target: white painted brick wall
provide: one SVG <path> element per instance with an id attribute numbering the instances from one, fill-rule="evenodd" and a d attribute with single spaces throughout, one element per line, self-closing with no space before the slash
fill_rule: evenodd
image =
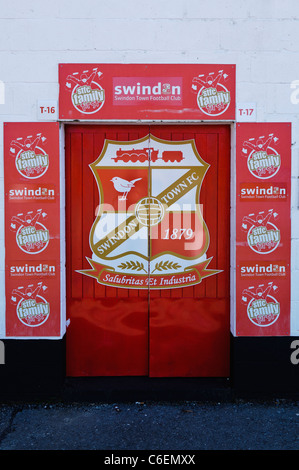
<path id="1" fill-rule="evenodd" d="M 0 104 L 0 125 L 6 121 L 35 121 L 37 117 L 37 99 L 58 99 L 58 62 L 185 63 L 235 63 L 237 67 L 237 101 L 253 101 L 257 103 L 257 121 L 291 121 L 293 131 L 292 168 L 292 334 L 299 334 L 299 212 L 298 208 L 299 148 L 299 104 L 291 103 L 291 82 L 299 79 L 299 0 L 152 0 L 148 2 L 140 0 L 71 0 L 52 0 L 48 2 L 40 0 L 0 0 L 0 80 L 4 81 L 6 89 L 5 104 Z M 0 336 L 3 331 L 4 292 L 4 240 L 3 236 L 4 216 L 3 187 L 3 135 L 0 131 L 0 251 Z"/>

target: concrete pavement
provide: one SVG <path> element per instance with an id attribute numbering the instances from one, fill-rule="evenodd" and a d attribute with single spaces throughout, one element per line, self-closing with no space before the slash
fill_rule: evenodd
<path id="1" fill-rule="evenodd" d="M 174 450 L 186 451 L 205 450 L 299 450 L 299 405 L 297 401 L 275 400 L 262 402 L 252 401 L 197 402 L 189 401 L 172 402 L 66 403 L 47 402 L 41 403 L 13 403 L 0 405 L 0 450 L 104 450 L 109 458 L 112 451 L 145 450 L 157 451 Z"/>

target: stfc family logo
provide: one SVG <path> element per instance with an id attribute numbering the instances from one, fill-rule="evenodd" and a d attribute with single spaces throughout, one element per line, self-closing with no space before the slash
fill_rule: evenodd
<path id="1" fill-rule="evenodd" d="M 37 285 L 32 284 L 20 287 L 12 290 L 11 300 L 12 304 L 16 305 L 16 311 L 18 319 L 25 325 L 31 327 L 36 327 L 41 325 L 46 322 L 50 314 L 50 303 L 40 294 L 48 289 L 42 282 L 38 282 Z"/>
<path id="2" fill-rule="evenodd" d="M 66 83 L 66 87 L 71 93 L 71 100 L 74 107 L 80 112 L 84 114 L 93 114 L 101 109 L 105 101 L 105 91 L 98 82 L 102 79 L 102 74 L 96 67 L 92 71 L 88 70 L 84 70 L 82 73 L 76 72 L 67 76 Z"/>
<path id="3" fill-rule="evenodd" d="M 223 72 L 221 69 L 216 75 L 213 71 L 207 75 L 199 75 L 193 78 L 192 83 L 192 92 L 197 94 L 197 104 L 199 108 L 204 114 L 212 116 L 218 116 L 223 114 L 229 107 L 231 100 L 230 93 L 226 87 L 224 82 L 228 79 L 228 75 Z"/>
<path id="4" fill-rule="evenodd" d="M 24 252 L 28 254 L 38 254 L 45 250 L 49 243 L 50 236 L 49 235 L 49 231 L 40 221 L 40 219 L 45 219 L 48 215 L 40 209 L 35 212 L 29 210 L 26 214 L 20 213 L 11 218 L 11 222 L 10 229 L 16 233 L 16 242 L 18 247 Z"/>
<path id="5" fill-rule="evenodd" d="M 280 304 L 274 296 L 278 288 L 273 282 L 269 282 L 267 286 L 261 284 L 257 287 L 252 286 L 247 289 L 244 289 L 242 293 L 242 300 L 243 304 L 247 305 L 247 314 L 250 321 L 256 325 L 262 327 L 267 327 L 274 324 L 280 316 Z"/>
<path id="6" fill-rule="evenodd" d="M 279 139 L 272 134 L 269 134 L 267 138 L 266 136 L 261 136 L 257 138 L 251 138 L 243 143 L 242 153 L 247 159 L 247 163 L 248 169 L 253 176 L 263 180 L 271 178 L 279 171 L 281 164 L 281 156 L 274 147 L 278 142 Z"/>
<path id="7" fill-rule="evenodd" d="M 266 214 L 263 210 L 257 214 L 250 214 L 243 217 L 242 224 L 242 228 L 247 234 L 247 242 L 250 249 L 259 254 L 268 254 L 274 251 L 279 245 L 281 238 L 279 228 L 270 220 L 274 220 L 278 217 L 278 213 L 274 212 L 271 208 Z"/>
<path id="8" fill-rule="evenodd" d="M 11 141 L 10 146 L 10 155 L 15 158 L 15 166 L 20 175 L 28 179 L 35 179 L 44 175 L 48 169 L 49 165 L 49 156 L 46 152 L 43 147 L 46 142 L 46 138 L 40 133 L 35 136 L 19 137 Z"/>

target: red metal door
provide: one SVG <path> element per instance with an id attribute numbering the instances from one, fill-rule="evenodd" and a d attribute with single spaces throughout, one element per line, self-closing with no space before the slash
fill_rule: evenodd
<path id="1" fill-rule="evenodd" d="M 67 126 L 66 131 L 66 200 L 67 280 L 67 375 L 72 376 L 149 376 L 164 377 L 229 376 L 229 249 L 230 133 L 227 126 Z M 175 143 L 195 141 L 194 149 L 208 165 L 208 169 L 202 180 L 200 191 L 196 193 L 203 208 L 203 217 L 209 232 L 209 241 L 205 259 L 210 259 L 208 270 L 220 270 L 187 287 L 165 288 L 150 287 L 154 277 L 170 265 L 176 268 L 180 264 L 158 257 L 163 254 L 181 250 L 178 240 L 170 237 L 176 226 L 174 220 L 176 212 L 171 209 L 169 230 L 163 234 L 159 224 L 148 230 L 148 260 L 136 261 L 131 266 L 144 282 L 143 288 L 118 288 L 116 283 L 100 284 L 91 273 L 91 247 L 98 246 L 90 235 L 99 228 L 94 223 L 101 207 L 99 221 L 106 212 L 110 216 L 117 205 L 119 213 L 120 195 L 112 185 L 114 174 L 126 181 L 136 181 L 133 191 L 127 194 L 124 210 L 129 210 L 145 197 L 155 196 L 155 186 L 159 187 L 158 179 L 165 190 L 159 193 L 165 200 L 177 189 L 176 182 L 183 188 L 185 183 L 192 180 L 192 170 L 182 162 L 178 168 L 157 165 L 155 149 L 162 142 L 171 149 L 179 148 Z M 130 143 L 131 148 L 139 144 L 139 162 L 143 157 L 143 147 L 147 146 L 150 157 L 136 169 L 133 161 L 122 155 L 121 148 L 126 148 L 126 143 Z M 107 140 L 119 145 L 112 170 L 103 158 L 100 166 L 94 163 L 107 149 Z M 107 271 L 101 266 L 102 271 L 98 268 L 98 279 L 106 273 L 106 279 L 122 279 L 112 269 Z M 140 254 L 144 247 L 137 241 L 130 245 Z M 117 236 L 114 240 L 112 249 L 123 241 Z M 126 266 L 130 261 L 120 259 L 118 266 Z M 103 200 L 107 206 L 107 211 L 102 211 Z M 110 245 L 105 237 L 102 247 Z M 128 159 L 124 165 L 117 158 Z M 180 155 L 171 150 L 169 155 Z M 181 252 L 182 266 L 185 258 Z M 185 234 L 188 226 L 182 226 Z"/>
<path id="2" fill-rule="evenodd" d="M 203 180 L 199 197 L 203 212 L 203 217 L 208 228 L 210 241 L 206 259 L 213 258 L 207 268 L 222 270 L 220 273 L 206 277 L 200 283 L 189 287 L 161 290 L 150 290 L 149 329 L 149 348 L 150 362 L 149 375 L 154 377 L 181 376 L 185 377 L 210 376 L 229 376 L 229 286 L 230 248 L 229 244 L 230 232 L 230 128 L 223 126 L 188 126 L 166 127 L 162 126 L 151 128 L 151 133 L 160 138 L 175 141 L 194 139 L 198 151 L 202 158 L 210 165 Z"/>

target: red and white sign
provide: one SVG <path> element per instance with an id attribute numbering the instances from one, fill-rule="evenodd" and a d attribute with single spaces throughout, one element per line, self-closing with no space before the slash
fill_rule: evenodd
<path id="1" fill-rule="evenodd" d="M 59 123 L 29 123 L 4 123 L 4 163 L 5 209 L 6 315 L 6 337 L 56 337 L 60 335 L 60 202 L 59 149 Z"/>
<path id="2" fill-rule="evenodd" d="M 240 336 L 266 336 L 289 335 L 290 329 L 290 250 L 291 230 L 290 207 L 291 181 L 291 123 L 237 123 L 236 146 L 236 273 L 236 334 Z"/>
<path id="3" fill-rule="evenodd" d="M 66 120 L 80 119 L 85 120 L 136 120 L 179 120 L 235 120 L 235 65 L 193 64 L 59 64 L 59 118 Z"/>

